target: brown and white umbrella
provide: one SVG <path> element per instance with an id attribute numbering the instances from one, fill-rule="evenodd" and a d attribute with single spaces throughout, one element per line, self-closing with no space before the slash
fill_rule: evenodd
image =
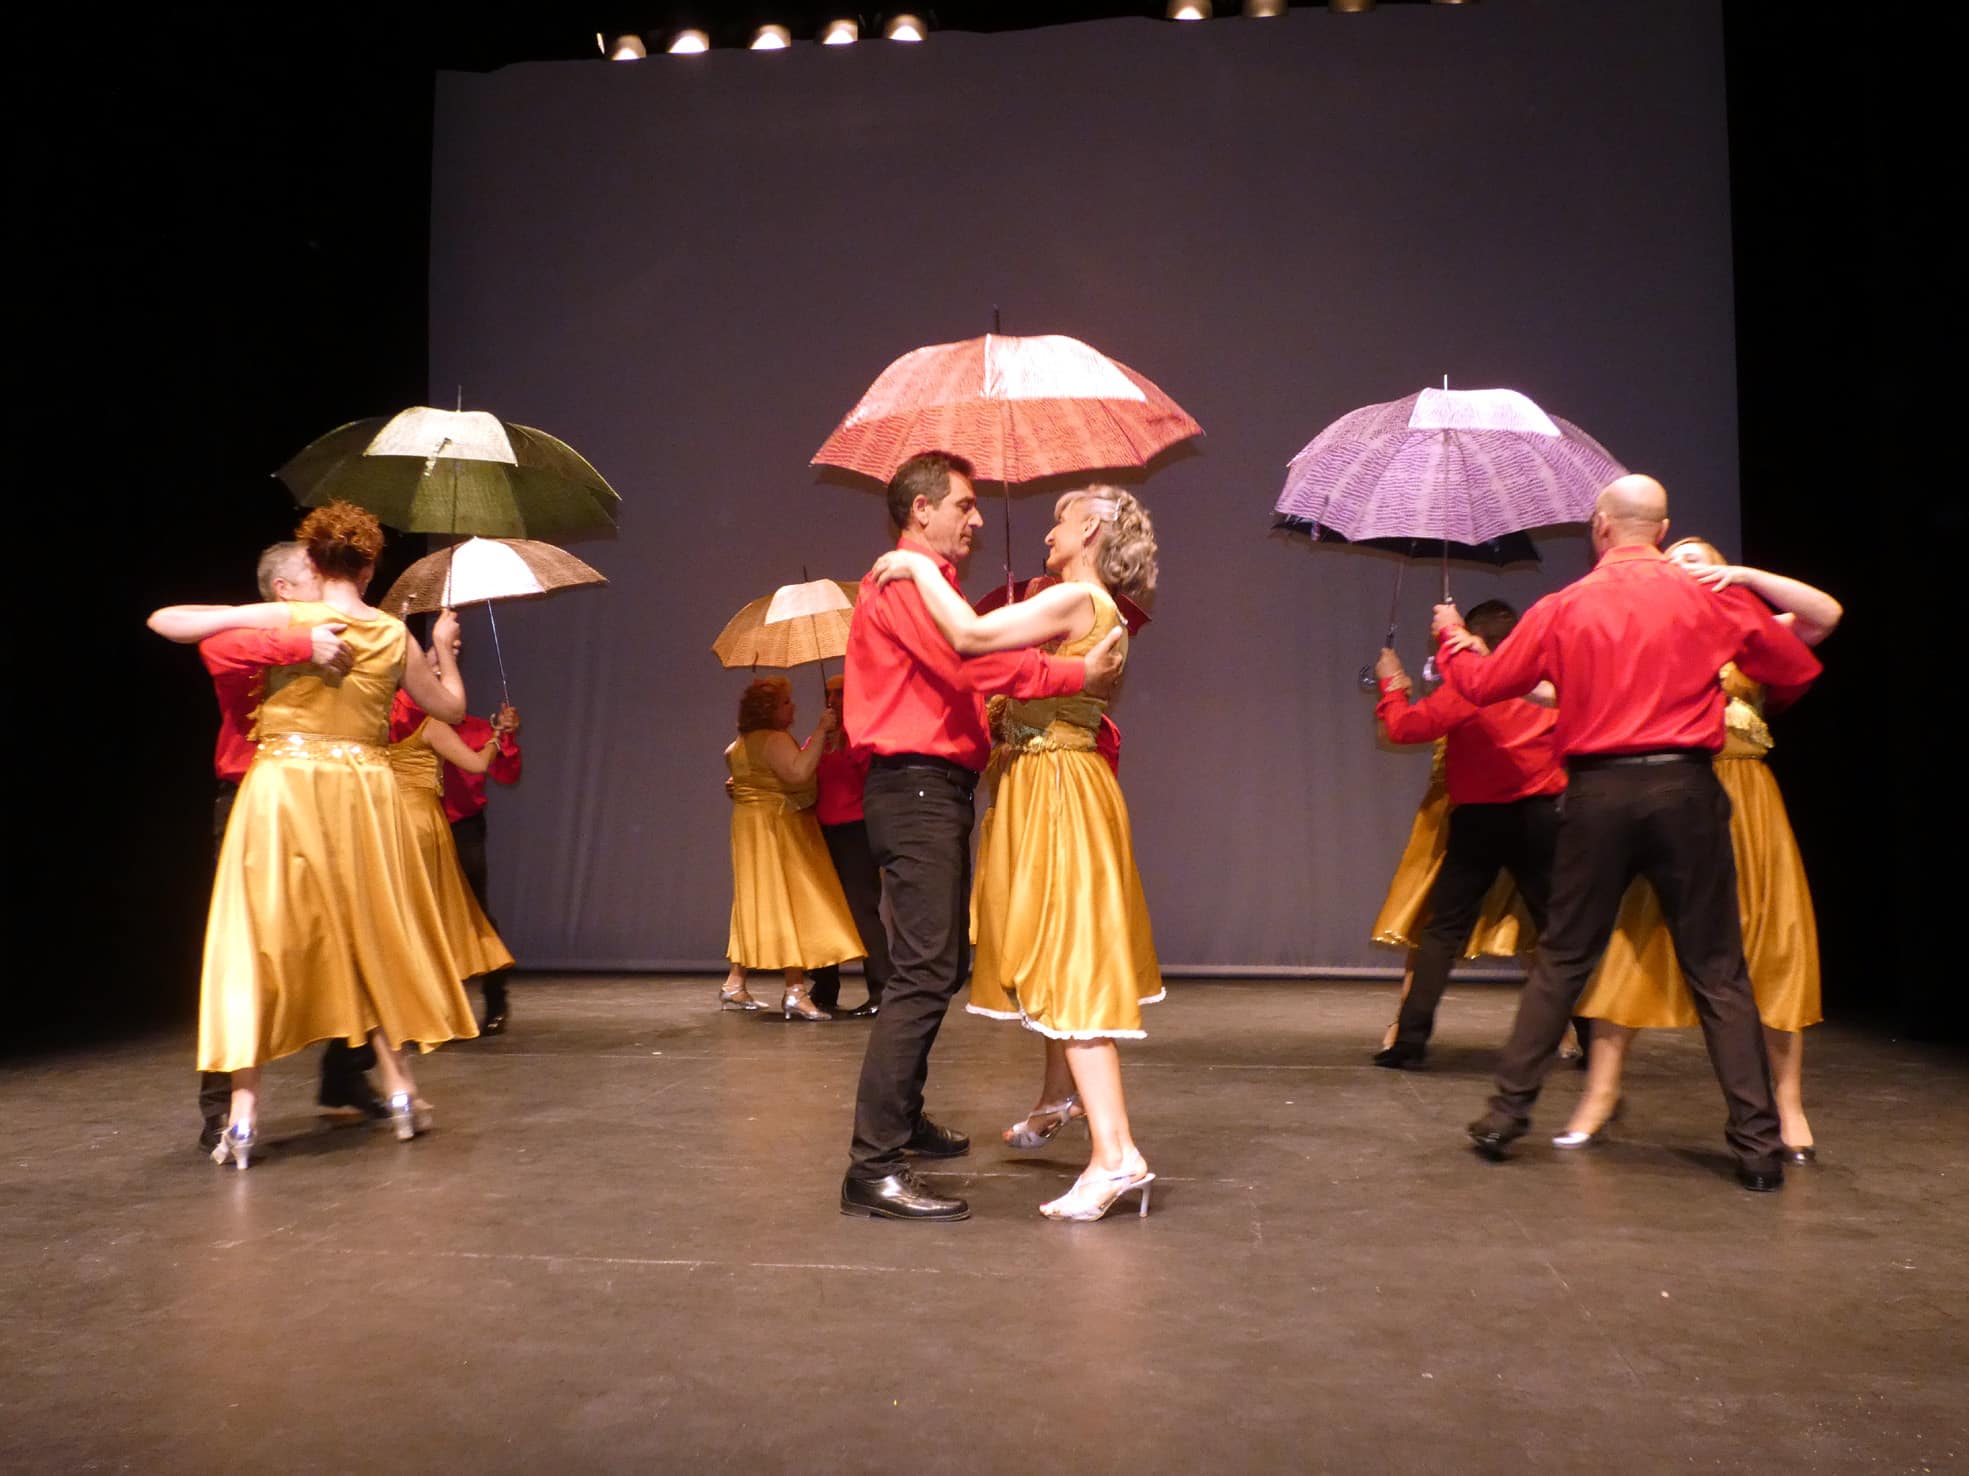
<path id="1" fill-rule="evenodd" d="M 606 576 L 556 545 L 534 540 L 475 537 L 432 553 L 409 566 L 378 603 L 384 611 L 400 616 L 474 604 L 486 604 L 504 696 L 507 681 L 491 604 L 500 600 L 543 596 L 561 589 L 607 584 Z"/>
<path id="2" fill-rule="evenodd" d="M 725 668 L 761 667 L 783 669 L 844 656 L 858 584 L 822 579 L 784 586 L 747 604 L 732 617 L 711 647 Z"/>

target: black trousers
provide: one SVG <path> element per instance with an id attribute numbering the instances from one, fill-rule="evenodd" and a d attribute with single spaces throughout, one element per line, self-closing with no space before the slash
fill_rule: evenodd
<path id="1" fill-rule="evenodd" d="M 375 1066 L 374 1049 L 368 1045 L 352 1048 L 339 1039 L 326 1044 L 321 1064 L 319 1099 L 327 1103 L 341 1103 L 349 1098 L 352 1083 L 360 1083 L 364 1073 Z M 231 1074 L 220 1072 L 201 1072 L 198 1097 L 201 1116 L 208 1128 L 222 1127 L 230 1116 Z M 213 831 L 213 854 L 215 867 L 238 788 L 237 782 L 219 780 L 215 797 Z"/>
<path id="2" fill-rule="evenodd" d="M 1532 796 L 1511 803 L 1459 805 L 1450 812 L 1445 856 L 1427 903 L 1428 921 L 1417 949 L 1412 984 L 1398 1016 L 1398 1043 L 1420 1045 L 1427 1042 L 1452 968 L 1480 914 L 1484 900 L 1500 871 L 1510 871 L 1541 935 L 1546 927 L 1559 813 L 1557 796 Z"/>
<path id="3" fill-rule="evenodd" d="M 1549 916 L 1498 1072 L 1491 1110 L 1500 1117 L 1526 1120 L 1576 1002 L 1606 949 L 1623 895 L 1633 876 L 1644 875 L 1653 884 L 1702 1024 L 1710 1060 L 1727 1106 L 1726 1138 L 1745 1169 L 1775 1170 L 1782 1149 L 1765 1045 L 1742 946 L 1735 860 L 1729 833 L 1730 803 L 1706 761 L 1574 768 L 1562 804 Z"/>
<path id="4" fill-rule="evenodd" d="M 480 812 L 450 825 L 461 868 L 481 908 L 496 929 L 497 925 L 490 912 L 487 873 L 485 813 Z M 501 969 L 482 977 L 481 982 L 487 1016 L 502 1014 L 507 1010 L 507 982 L 511 969 Z"/>
<path id="5" fill-rule="evenodd" d="M 855 924 L 867 950 L 863 965 L 868 1001 L 879 1004 L 892 969 L 888 941 L 881 915 L 881 873 L 872 853 L 865 819 L 820 827 Z M 832 965 L 812 970 L 810 996 L 816 1004 L 832 1011 L 839 1003 L 840 969 Z"/>
<path id="6" fill-rule="evenodd" d="M 863 799 L 868 838 L 889 904 L 893 928 L 890 938 L 891 972 L 871 1028 L 858 1087 L 849 1177 L 878 1180 L 903 1168 L 903 1150 L 921 1120 L 929 1054 L 951 1002 L 969 971 L 968 910 L 976 775 L 957 767 L 887 767 L 878 763 L 869 773 Z"/>

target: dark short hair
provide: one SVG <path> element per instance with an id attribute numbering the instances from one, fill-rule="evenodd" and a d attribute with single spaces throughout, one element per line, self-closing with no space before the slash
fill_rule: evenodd
<path id="1" fill-rule="evenodd" d="M 1493 650 L 1512 632 L 1518 620 L 1518 612 L 1504 600 L 1493 599 L 1484 601 L 1471 609 L 1465 617 L 1465 625 L 1477 635 Z"/>
<path id="2" fill-rule="evenodd" d="M 911 456 L 898 467 L 887 485 L 887 503 L 892 524 L 898 532 L 907 529 L 914 500 L 921 495 L 934 507 L 940 504 L 949 491 L 950 473 L 954 471 L 969 479 L 974 476 L 973 464 L 964 457 L 944 451 L 928 451 Z"/>

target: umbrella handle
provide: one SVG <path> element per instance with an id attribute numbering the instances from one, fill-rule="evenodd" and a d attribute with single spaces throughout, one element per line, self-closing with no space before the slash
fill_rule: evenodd
<path id="1" fill-rule="evenodd" d="M 503 654 L 500 645 L 496 621 L 493 611 L 493 602 L 488 600 L 485 606 L 489 619 L 502 690 L 502 703 L 510 706 L 510 698 L 505 671 L 503 665 Z"/>

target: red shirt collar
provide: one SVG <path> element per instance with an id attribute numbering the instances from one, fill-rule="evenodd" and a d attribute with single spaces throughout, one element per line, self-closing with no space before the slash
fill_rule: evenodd
<path id="1" fill-rule="evenodd" d="M 1658 547 L 1651 545 L 1623 545 L 1610 548 L 1600 557 L 1599 564 L 1645 560 L 1664 560 L 1665 556 Z"/>
<path id="2" fill-rule="evenodd" d="M 898 536 L 898 547 L 919 553 L 933 560 L 950 584 L 961 591 L 957 569 L 952 563 L 927 545 L 908 533 L 903 533 Z"/>

